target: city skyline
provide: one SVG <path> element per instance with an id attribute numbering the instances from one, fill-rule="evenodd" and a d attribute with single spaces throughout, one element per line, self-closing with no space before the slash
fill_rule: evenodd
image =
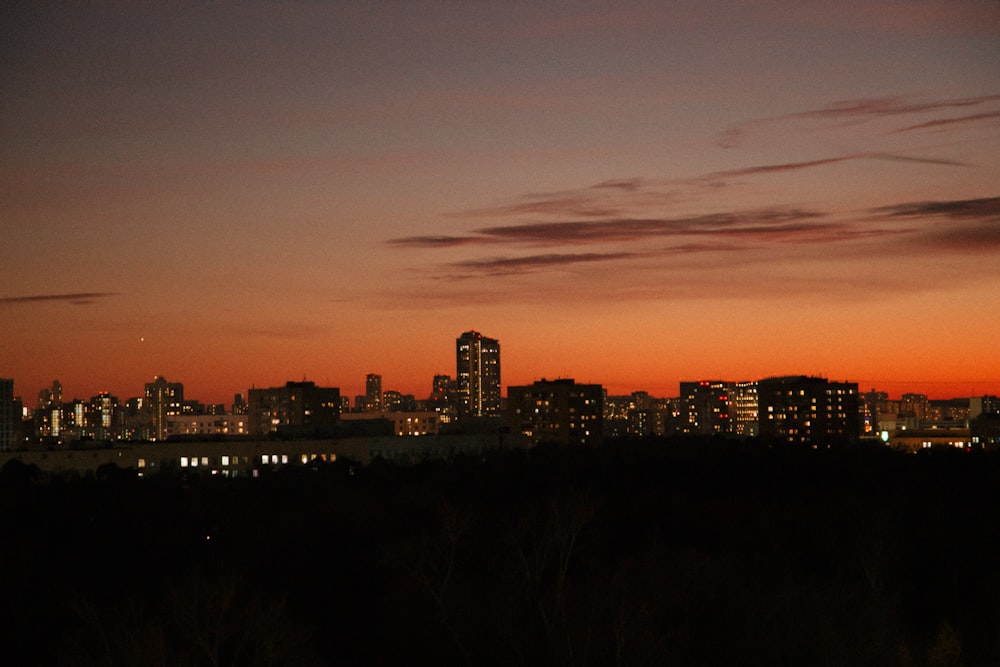
<path id="1" fill-rule="evenodd" d="M 5 4 L 0 119 L 0 370 L 28 403 L 57 377 L 70 395 L 138 395 L 155 375 L 184 383 L 191 396 L 228 404 L 234 392 L 303 379 L 364 395 L 366 374 L 379 374 L 386 388 L 427 396 L 433 375 L 454 372 L 454 335 L 472 328 L 504 343 L 503 387 L 559 377 L 602 383 L 612 394 L 676 395 L 680 381 L 702 378 L 753 379 L 801 373 L 857 382 L 862 391 L 919 392 L 934 398 L 1000 394 L 1000 347 L 990 342 L 1000 325 L 1000 92 L 1000 6 L 992 2 L 767 3 L 468 4 L 456 3 L 214 3 L 210 6 Z"/>

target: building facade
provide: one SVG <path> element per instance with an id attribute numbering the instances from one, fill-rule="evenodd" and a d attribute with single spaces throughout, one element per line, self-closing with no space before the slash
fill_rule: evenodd
<path id="1" fill-rule="evenodd" d="M 14 379 L 0 378 L 0 451 L 5 451 L 15 448 L 21 430 L 20 425 L 21 416 L 17 414 L 16 405 L 13 389 Z"/>
<path id="2" fill-rule="evenodd" d="M 571 379 L 561 379 L 550 381 L 544 379 L 528 386 L 512 386 L 508 388 L 507 421 L 511 431 L 527 436 L 533 444 L 548 442 L 566 445 L 597 443 L 601 438 L 603 433 L 603 386 L 595 384 L 577 384 Z"/>
<path id="3" fill-rule="evenodd" d="M 375 374 L 367 374 L 365 385 L 366 389 L 364 410 L 368 412 L 380 412 L 383 408 L 383 398 L 382 379 L 381 375 Z"/>
<path id="4" fill-rule="evenodd" d="M 786 376 L 759 380 L 758 387 L 760 434 L 762 438 L 810 446 L 825 446 L 851 444 L 857 442 L 861 429 L 858 388 L 857 383 L 841 382 L 831 382 L 825 378 L 801 376 Z"/>
<path id="5" fill-rule="evenodd" d="M 709 435 L 721 435 L 733 433 L 734 418 L 731 403 L 735 386 L 733 382 L 713 380 L 703 380 L 694 382 L 680 382 L 681 398 L 684 410 L 682 432 L 686 434 Z"/>
<path id="6" fill-rule="evenodd" d="M 459 416 L 487 417 L 500 415 L 501 403 L 500 346 L 498 340 L 486 337 L 475 331 L 469 331 L 462 334 L 456 341 L 457 372 L 456 377 L 456 396 Z"/>
<path id="7" fill-rule="evenodd" d="M 318 387 L 312 382 L 287 382 L 285 386 L 259 389 L 253 388 L 248 391 L 248 403 L 247 426 L 250 435 L 258 437 L 274 434 L 296 437 L 320 435 L 332 432 L 339 419 L 341 402 L 339 388 Z"/>
<path id="8" fill-rule="evenodd" d="M 184 395 L 183 384 L 178 382 L 173 383 L 169 382 L 162 376 L 157 376 L 152 383 L 145 383 L 145 396 L 144 407 L 149 413 L 155 439 L 162 440 L 168 436 L 168 417 L 181 414 L 183 410 Z"/>

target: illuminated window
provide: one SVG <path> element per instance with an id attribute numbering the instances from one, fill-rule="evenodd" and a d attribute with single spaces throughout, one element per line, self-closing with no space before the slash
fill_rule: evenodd
<path id="1" fill-rule="evenodd" d="M 140 468 L 145 468 L 146 466 L 146 462 L 144 458 L 139 458 L 137 463 L 137 467 Z"/>
<path id="2" fill-rule="evenodd" d="M 226 466 L 230 465 L 230 457 L 227 455 L 223 455 L 221 458 L 221 464 L 222 466 Z"/>
<path id="3" fill-rule="evenodd" d="M 180 457 L 180 463 L 181 467 L 188 467 L 188 457 Z"/>
<path id="4" fill-rule="evenodd" d="M 287 464 L 288 462 L 288 455 L 283 454 L 282 456 L 281 454 L 281 463 L 283 464 Z"/>
<path id="5" fill-rule="evenodd" d="M 202 457 L 201 460 L 201 464 L 204 466 L 208 466 L 209 464 L 208 457 Z"/>

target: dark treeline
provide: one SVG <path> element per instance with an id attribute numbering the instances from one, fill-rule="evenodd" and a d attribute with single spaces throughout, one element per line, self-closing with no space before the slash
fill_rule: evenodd
<path id="1" fill-rule="evenodd" d="M 884 665 L 1000 665 L 1000 455 L 946 451 L 907 455 L 881 450 L 802 451 L 770 449 L 713 441 L 618 442 L 598 448 L 550 448 L 414 466 L 330 464 L 285 469 L 254 479 L 158 476 L 137 478 L 133 472 L 107 468 L 88 478 L 46 476 L 15 462 L 0 471 L 0 588 L 3 594 L 0 658 L 5 664 L 144 665 Z"/>

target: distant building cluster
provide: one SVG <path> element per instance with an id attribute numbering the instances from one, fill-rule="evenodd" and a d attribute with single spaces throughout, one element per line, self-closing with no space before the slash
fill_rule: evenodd
<path id="1" fill-rule="evenodd" d="M 1000 446 L 1000 399 L 992 395 L 935 402 L 923 394 L 906 393 L 897 401 L 875 390 L 860 394 L 857 384 L 807 376 L 783 376 L 744 381 L 708 380 L 681 381 L 677 397 L 658 398 L 639 390 L 627 396 L 610 396 L 600 384 L 578 384 L 572 379 L 540 380 L 526 386 L 509 386 L 502 396 L 500 342 L 477 331 L 465 331 L 455 341 L 455 375 L 434 375 L 429 396 L 421 399 L 384 387 L 381 374 L 369 373 L 365 378 L 365 393 L 351 400 L 334 387 L 322 387 L 306 380 L 236 393 L 230 406 L 186 400 L 183 384 L 158 376 L 144 386 L 143 395 L 123 400 L 104 391 L 87 399 L 66 400 L 58 380 L 40 392 L 33 407 L 15 395 L 13 379 L 0 379 L 0 451 L 74 446 L 91 443 L 196 441 L 210 439 L 292 439 L 438 436 L 443 433 L 508 433 L 535 444 L 584 445 L 607 438 L 684 436 L 747 438 L 808 447 L 848 445 L 864 440 L 910 450 L 939 446 L 968 448 Z"/>

